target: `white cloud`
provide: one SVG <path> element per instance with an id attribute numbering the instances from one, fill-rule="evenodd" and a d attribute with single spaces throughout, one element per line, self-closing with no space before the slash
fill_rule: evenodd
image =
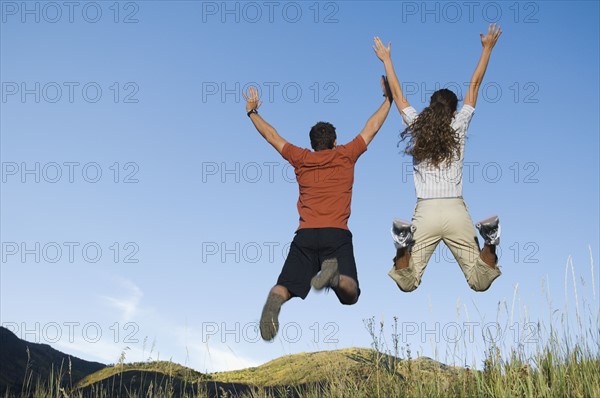
<path id="1" fill-rule="evenodd" d="M 250 358 L 238 355 L 228 346 L 209 347 L 208 344 L 204 345 L 195 343 L 187 346 L 189 352 L 190 360 L 189 366 L 200 371 L 209 372 L 235 370 L 258 366 L 260 363 Z"/>
<path id="2" fill-rule="evenodd" d="M 98 327 L 90 329 L 90 337 L 82 332 L 73 339 L 56 342 L 55 347 L 64 352 L 91 361 L 98 361 L 106 364 L 118 362 L 121 354 L 125 354 L 125 362 L 134 362 L 152 360 L 170 360 L 201 372 L 236 370 L 261 365 L 258 361 L 249 356 L 236 353 L 236 349 L 243 349 L 243 345 L 229 346 L 226 341 L 198 339 L 198 336 L 205 336 L 197 328 L 186 326 L 176 326 L 169 315 L 158 313 L 143 300 L 144 294 L 141 288 L 128 279 L 118 278 L 116 282 L 117 292 L 102 296 L 102 301 L 120 318 L 119 322 L 97 323 Z M 92 341 L 97 334 L 95 329 L 100 329 L 101 338 L 96 341 Z M 142 333 L 148 326 L 151 330 L 150 335 Z M 126 323 L 134 325 L 139 329 L 135 329 Z M 136 339 L 128 344 L 127 339 Z M 139 326 L 146 324 L 146 328 Z"/>
<path id="3" fill-rule="evenodd" d="M 203 336 L 200 332 L 191 328 L 178 328 L 173 330 L 174 340 L 179 348 L 183 348 L 187 354 L 186 363 L 185 365 L 202 372 L 208 372 L 237 370 L 260 365 L 261 363 L 255 359 L 236 353 L 228 344 L 214 340 L 208 340 L 204 341 L 195 338 L 190 342 L 190 336 Z"/>
<path id="4" fill-rule="evenodd" d="M 103 299 L 110 305 L 121 311 L 121 320 L 125 322 L 131 321 L 139 311 L 140 302 L 143 296 L 142 290 L 132 282 L 126 279 L 120 279 L 116 282 L 128 292 L 127 296 L 119 298 L 104 296 Z"/>

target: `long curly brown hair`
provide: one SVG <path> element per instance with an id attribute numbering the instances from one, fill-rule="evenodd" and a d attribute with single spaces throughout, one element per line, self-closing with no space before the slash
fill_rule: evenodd
<path id="1" fill-rule="evenodd" d="M 436 167 L 445 164 L 449 164 L 452 160 L 460 157 L 460 139 L 457 132 L 451 126 L 451 122 L 457 107 L 458 101 L 457 96 L 449 89 L 440 89 L 431 96 L 430 105 L 424 109 L 414 121 L 400 135 L 401 141 L 408 140 L 404 153 L 411 155 L 416 162 L 426 161 Z"/>

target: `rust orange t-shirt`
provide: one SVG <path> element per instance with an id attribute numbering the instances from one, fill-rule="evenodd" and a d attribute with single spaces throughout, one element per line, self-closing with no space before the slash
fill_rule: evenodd
<path id="1" fill-rule="evenodd" d="M 348 230 L 347 222 L 350 216 L 351 210 L 352 187 L 354 180 L 354 167 L 357 160 L 367 149 L 367 145 L 362 137 L 359 135 L 348 143 L 329 150 L 323 150 L 315 152 L 287 143 L 283 146 L 282 155 L 294 168 L 299 189 L 299 197 L 297 205 L 300 221 L 298 229 L 309 228 L 339 228 Z"/>

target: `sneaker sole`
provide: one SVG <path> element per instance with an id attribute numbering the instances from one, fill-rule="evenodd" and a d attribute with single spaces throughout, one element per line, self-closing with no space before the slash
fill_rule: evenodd
<path id="1" fill-rule="evenodd" d="M 497 245 L 500 243 L 500 231 L 499 216 L 493 216 L 488 218 L 477 223 L 476 227 L 482 237 L 483 237 L 486 244 Z M 492 239 L 489 238 L 487 229 L 497 229 L 497 236 Z M 483 228 L 487 231 L 482 231 Z"/>
<path id="2" fill-rule="evenodd" d="M 478 229 L 482 227 L 482 226 L 486 226 L 490 227 L 492 226 L 494 227 L 498 225 L 499 223 L 499 217 L 497 216 L 493 216 L 491 217 L 490 217 L 477 223 L 476 226 Z"/>
<path id="3" fill-rule="evenodd" d="M 312 278 L 311 283 L 312 287 L 317 290 L 321 290 L 326 287 L 330 285 L 333 287 L 337 287 L 337 283 L 336 285 L 330 284 L 331 280 L 335 275 L 338 271 L 338 266 L 337 259 L 328 259 L 323 261 L 321 271 L 316 275 Z"/>
<path id="4" fill-rule="evenodd" d="M 413 235 L 416 230 L 415 226 L 408 222 L 400 219 L 393 219 L 393 225 L 391 231 L 392 236 L 396 249 L 410 248 L 415 243 Z M 410 229 L 410 235 L 411 233 L 410 239 L 402 243 L 397 240 L 397 238 L 403 230 L 407 230 L 405 229 Z"/>
<path id="5" fill-rule="evenodd" d="M 265 341 L 269 341 L 273 339 L 276 335 L 278 331 L 279 325 L 278 317 L 281 306 L 278 306 L 274 299 L 270 295 L 266 302 L 261 315 L 260 326 L 260 330 L 261 336 Z"/>
<path id="6" fill-rule="evenodd" d="M 393 222 L 393 232 L 397 234 L 407 227 L 410 227 L 412 233 L 413 231 L 414 233 L 414 226 L 410 223 L 406 221 L 399 219 L 394 219 Z"/>

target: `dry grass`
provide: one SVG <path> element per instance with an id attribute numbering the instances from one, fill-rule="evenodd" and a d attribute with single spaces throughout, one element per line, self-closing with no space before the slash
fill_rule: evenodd
<path id="1" fill-rule="evenodd" d="M 52 370 L 48 383 L 36 382 L 26 375 L 22 390 L 5 397 L 147 397 L 233 397 L 232 391 L 239 387 L 240 396 L 256 398 L 281 397 L 444 397 L 600 397 L 600 313 L 595 283 L 593 260 L 590 253 L 592 284 L 590 302 L 579 292 L 572 260 L 567 260 L 565 286 L 566 304 L 563 310 L 552 309 L 550 297 L 546 297 L 552 315 L 548 324 L 527 322 L 535 326 L 538 339 L 534 349 L 518 343 L 515 347 L 505 347 L 494 341 L 487 342 L 483 364 L 471 368 L 448 366 L 424 357 L 413 359 L 410 346 L 399 347 L 396 319 L 391 326 L 392 332 L 388 343 L 383 322 L 376 323 L 374 319 L 364 320 L 372 341 L 372 347 L 298 354 L 281 357 L 258 367 L 237 371 L 216 373 L 205 375 L 179 365 L 168 362 L 150 362 L 125 365 L 122 360 L 116 365 L 91 374 L 74 386 L 66 386 L 60 381 L 69 380 L 68 369 Z M 508 320 L 513 321 L 515 302 L 514 297 Z M 509 305 L 504 304 L 507 316 Z M 569 310 L 570 306 L 575 308 L 575 313 Z M 573 284 L 567 283 L 570 276 Z M 568 301 L 573 296 L 574 304 Z M 250 386 L 241 390 L 241 385 Z"/>

